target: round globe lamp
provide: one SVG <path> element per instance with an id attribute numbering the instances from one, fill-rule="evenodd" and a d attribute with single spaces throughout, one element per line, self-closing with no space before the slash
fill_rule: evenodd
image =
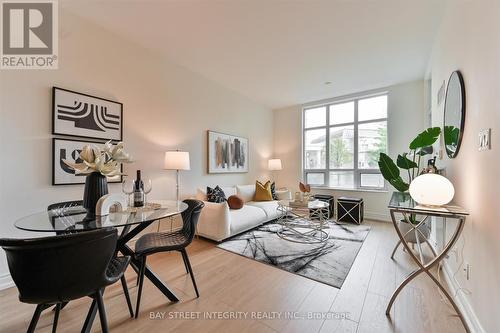
<path id="1" fill-rule="evenodd" d="M 417 203 L 421 205 L 439 207 L 447 204 L 454 198 L 454 188 L 452 183 L 446 178 L 438 174 L 428 173 L 429 174 L 424 174 L 417 177 L 411 182 L 409 190 L 411 196 Z"/>

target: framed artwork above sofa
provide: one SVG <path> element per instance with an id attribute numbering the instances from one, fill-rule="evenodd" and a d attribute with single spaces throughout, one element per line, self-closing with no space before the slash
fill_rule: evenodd
<path id="1" fill-rule="evenodd" d="M 244 173 L 248 172 L 249 158 L 249 146 L 247 138 L 215 132 L 209 130 L 207 142 L 208 142 L 208 173 Z"/>

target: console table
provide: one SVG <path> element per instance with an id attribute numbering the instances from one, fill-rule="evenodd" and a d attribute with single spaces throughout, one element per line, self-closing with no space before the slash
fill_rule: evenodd
<path id="1" fill-rule="evenodd" d="M 471 332 L 465 320 L 463 315 L 453 299 L 437 278 L 432 274 L 430 270 L 441 262 L 446 256 L 458 239 L 463 229 L 468 212 L 458 206 L 447 205 L 440 207 L 432 207 L 419 205 L 412 199 L 408 193 L 394 192 L 388 206 L 393 224 L 400 240 L 397 246 L 401 243 L 413 260 L 419 267 L 409 274 L 401 284 L 395 290 L 390 300 L 386 310 L 386 315 L 390 315 L 391 308 L 395 300 L 404 287 L 421 273 L 426 273 L 435 283 L 446 297 L 457 313 L 467 332 Z M 427 242 L 427 238 L 418 228 L 425 223 L 429 217 L 442 217 L 446 227 L 447 219 L 457 219 L 458 221 L 455 231 L 443 248 L 439 253 Z M 434 256 L 430 261 L 426 263 L 422 255 L 420 240 L 424 239 L 429 245 Z M 420 253 L 418 257 L 411 249 L 405 237 L 413 232 L 415 236 Z M 398 220 L 396 217 L 397 213 L 401 214 L 403 219 L 412 227 L 404 234 L 400 231 Z M 417 216 L 417 224 L 410 223 L 410 216 Z"/>

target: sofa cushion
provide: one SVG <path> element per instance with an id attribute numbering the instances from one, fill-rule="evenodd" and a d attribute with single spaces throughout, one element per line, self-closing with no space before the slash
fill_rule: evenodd
<path id="1" fill-rule="evenodd" d="M 255 195 L 254 201 L 272 201 L 273 199 L 272 193 L 271 190 L 271 183 L 272 182 L 268 181 L 264 184 L 256 180 L 256 184 Z"/>
<path id="2" fill-rule="evenodd" d="M 261 209 L 265 212 L 267 218 L 266 219 L 267 221 L 278 218 L 279 214 L 277 210 L 278 205 L 278 201 L 251 201 L 246 203 L 246 205 L 260 208 Z"/>
<path id="3" fill-rule="evenodd" d="M 232 195 L 236 195 L 237 194 L 236 187 L 234 186 L 220 186 L 226 197 L 228 197 Z M 197 188 L 196 199 L 199 200 L 204 201 L 208 201 L 206 189 L 201 188 Z"/>
<path id="4" fill-rule="evenodd" d="M 287 189 L 283 189 L 279 190 L 276 190 L 276 195 L 278 199 L 276 200 L 283 200 L 288 201 L 292 200 L 292 192 Z"/>
<path id="5" fill-rule="evenodd" d="M 259 225 L 267 220 L 266 214 L 263 209 L 250 205 L 244 205 L 241 209 L 237 210 L 230 210 L 230 217 L 231 223 L 230 227 L 231 235 L 233 235 L 244 231 Z"/>
<path id="6" fill-rule="evenodd" d="M 199 222 L 197 226 L 197 233 L 203 236 L 216 241 L 220 241 L 230 236 L 230 210 L 227 202 L 219 203 L 204 202 L 205 206 L 202 210 L 199 218 Z"/>
<path id="7" fill-rule="evenodd" d="M 217 203 L 221 203 L 226 201 L 226 197 L 225 194 L 222 189 L 218 186 L 214 187 L 216 188 L 207 187 L 207 197 L 209 202 Z"/>
<path id="8" fill-rule="evenodd" d="M 278 196 L 276 192 L 276 186 L 275 182 L 272 182 L 271 185 L 271 189 L 272 199 L 275 200 L 279 200 Z"/>
<path id="9" fill-rule="evenodd" d="M 242 208 L 244 204 L 244 202 L 242 198 L 240 196 L 236 195 L 231 195 L 227 200 L 227 202 L 229 206 L 230 209 L 234 209 L 237 210 Z"/>
<path id="10" fill-rule="evenodd" d="M 236 187 L 234 186 L 221 186 L 220 188 L 223 190 L 227 198 L 232 195 L 236 195 L 237 193 Z"/>
<path id="11" fill-rule="evenodd" d="M 245 202 L 252 201 L 254 200 L 255 194 L 255 185 L 238 185 L 236 186 L 237 194 L 242 197 Z"/>
<path id="12" fill-rule="evenodd" d="M 204 201 L 208 201 L 206 190 L 206 189 L 197 188 L 196 195 L 196 199 L 199 200 Z"/>

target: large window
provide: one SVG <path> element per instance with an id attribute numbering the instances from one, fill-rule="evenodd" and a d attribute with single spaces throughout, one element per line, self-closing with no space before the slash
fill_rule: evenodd
<path id="1" fill-rule="evenodd" d="M 303 114 L 303 128 L 304 132 L 303 157 L 304 177 L 307 183 L 316 186 L 350 189 L 381 189 L 385 187 L 384 180 L 378 169 L 378 159 L 380 152 L 387 152 L 387 94 L 358 98 L 304 109 Z"/>

